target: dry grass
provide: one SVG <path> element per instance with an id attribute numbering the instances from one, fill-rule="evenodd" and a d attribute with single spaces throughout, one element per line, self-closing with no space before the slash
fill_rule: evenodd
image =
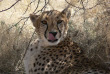
<path id="1" fill-rule="evenodd" d="M 18 26 L 14 27 L 13 29 L 9 29 L 9 26 L 4 23 L 6 22 L 1 21 L 0 26 L 0 60 L 1 58 L 0 65 L 0 74 L 2 73 L 7 74 L 15 74 L 20 72 L 20 74 L 23 74 L 23 70 L 17 72 L 15 69 L 15 68 L 17 64 L 18 60 L 20 60 L 21 54 L 26 48 L 28 44 L 30 37 L 28 32 L 22 33 L 20 33 L 20 30 Z"/>
<path id="2" fill-rule="evenodd" d="M 96 60 L 99 59 L 99 61 L 108 62 L 110 62 L 110 33 L 109 35 L 110 31 L 110 20 L 109 22 L 110 18 L 110 10 L 109 8 L 110 6 L 106 5 L 109 3 L 106 1 L 99 1 L 103 4 L 99 5 L 97 5 L 97 6 L 89 10 L 85 10 L 85 13 L 82 13 L 82 10 L 78 11 L 80 12 L 77 16 L 77 14 L 73 17 L 72 18 L 70 22 L 70 27 L 71 25 L 70 31 L 70 35 L 71 33 L 72 37 L 75 42 L 79 43 L 85 51 L 86 52 L 88 57 L 96 59 Z"/>

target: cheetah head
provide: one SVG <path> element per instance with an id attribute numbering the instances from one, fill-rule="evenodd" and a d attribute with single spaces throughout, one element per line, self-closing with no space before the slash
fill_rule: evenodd
<path id="1" fill-rule="evenodd" d="M 69 8 L 65 8 L 64 10 L 60 12 L 61 11 L 54 10 L 46 11 L 39 15 L 31 14 L 30 13 L 30 18 L 33 24 L 33 25 L 35 28 L 39 38 L 43 40 L 47 45 L 56 45 L 66 37 L 68 29 L 68 21 L 71 15 L 71 12 Z"/>

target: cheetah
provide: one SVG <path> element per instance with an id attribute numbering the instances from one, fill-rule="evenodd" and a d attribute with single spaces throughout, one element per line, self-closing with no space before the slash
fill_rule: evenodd
<path id="1" fill-rule="evenodd" d="M 76 44 L 78 43 L 73 42 L 71 38 L 67 33 L 68 29 L 68 23 L 71 16 L 71 9 L 69 6 L 62 11 L 61 12 L 56 10 L 45 11 L 39 15 L 31 14 L 30 15 L 30 19 L 32 22 L 38 36 L 38 38 L 30 44 L 29 49 L 28 49 L 23 61 L 24 62 L 24 66 L 25 68 L 26 74 L 110 74 L 108 68 L 106 68 L 94 62 L 94 60 L 90 59 L 85 56 L 84 51 Z"/>

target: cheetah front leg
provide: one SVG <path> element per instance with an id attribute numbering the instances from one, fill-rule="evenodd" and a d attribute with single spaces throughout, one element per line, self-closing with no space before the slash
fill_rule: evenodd
<path id="1" fill-rule="evenodd" d="M 24 66 L 26 73 L 27 74 L 32 74 L 33 72 L 33 68 L 32 70 L 33 65 L 32 64 L 34 61 L 34 55 L 37 50 L 37 45 L 38 47 L 39 40 L 35 40 L 35 41 L 31 43 L 27 51 L 23 60 Z"/>

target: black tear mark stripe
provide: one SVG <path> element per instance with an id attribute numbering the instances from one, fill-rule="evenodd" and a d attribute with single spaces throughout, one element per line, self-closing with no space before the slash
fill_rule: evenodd
<path id="1" fill-rule="evenodd" d="M 57 24 L 57 28 L 60 34 L 60 38 L 61 36 L 61 32 Z"/>
<path id="2" fill-rule="evenodd" d="M 48 24 L 46 25 L 47 27 L 45 31 L 44 37 L 47 39 L 46 35 L 48 28 Z M 51 12 L 52 14 L 52 11 L 50 11 L 48 12 L 47 13 L 48 17 L 50 13 Z"/>
<path id="3" fill-rule="evenodd" d="M 45 31 L 44 37 L 47 39 L 46 35 L 48 28 L 48 24 L 47 27 Z"/>

